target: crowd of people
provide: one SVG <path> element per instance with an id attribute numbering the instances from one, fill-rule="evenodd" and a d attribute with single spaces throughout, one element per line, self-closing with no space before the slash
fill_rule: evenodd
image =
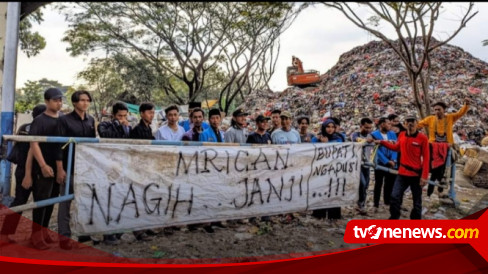
<path id="1" fill-rule="evenodd" d="M 364 144 L 363 162 L 374 162 L 374 212 L 378 212 L 383 191 L 383 204 L 390 206 L 390 219 L 399 219 L 404 191 L 411 188 L 414 205 L 410 217 L 414 219 L 420 219 L 422 206 L 422 187 L 426 185 L 430 171 L 432 181 L 442 182 L 444 173 L 442 166 L 446 159 L 446 150 L 455 142 L 454 124 L 469 111 L 471 100 L 466 97 L 463 107 L 454 113 L 446 113 L 450 106 L 441 101 L 433 104 L 434 114 L 419 121 L 415 115 L 406 112 L 402 121 L 397 114 L 379 117 L 364 117 L 358 121 L 358 130 L 348 134 L 348 129 L 341 126 L 343 120 L 329 115 L 321 124 L 319 132 L 312 129 L 310 116 L 295 116 L 289 111 L 278 109 L 255 111 L 252 115 L 244 109 L 238 108 L 233 112 L 230 127 L 224 131 L 221 127 L 223 115 L 219 109 L 210 109 L 207 115 L 198 102 L 193 102 L 189 108 L 189 120 L 180 121 L 178 106 L 174 105 L 165 109 L 166 122 L 154 134 L 151 128 L 155 113 L 155 105 L 149 102 L 142 103 L 139 108 L 140 122 L 133 127 L 127 119 L 129 111 L 125 103 L 117 102 L 112 107 L 112 120 L 96 124 L 95 120 L 88 112 L 92 99 L 89 91 L 75 91 L 70 98 L 75 110 L 65 114 L 60 113 L 63 94 L 58 88 L 48 88 L 44 94 L 45 104 L 36 106 L 33 110 L 33 123 L 20 126 L 18 134 L 39 136 L 122 138 L 162 140 L 267 144 L 287 144 L 347 142 L 360 142 Z M 12 206 L 25 204 L 31 192 L 35 202 L 64 194 L 68 157 L 67 150 L 62 150 L 60 144 L 32 142 L 28 143 L 17 143 L 8 159 L 17 164 L 16 174 L 16 194 Z M 47 234 L 43 233 L 39 226 L 48 227 L 53 210 L 53 205 L 34 209 L 31 243 L 37 249 L 47 249 L 49 244 L 56 241 Z M 58 220 L 59 246 L 65 249 L 71 249 L 70 210 L 71 201 L 59 203 Z M 359 197 L 356 210 L 363 215 L 368 214 L 365 202 L 369 185 L 371 168 L 363 165 L 360 172 Z M 8 235 L 15 232 L 20 216 L 12 213 L 4 222 L 0 235 L 0 243 L 9 242 Z M 341 219 L 341 207 L 314 210 L 311 216 L 321 219 L 326 218 L 332 222 Z M 136 240 L 149 240 L 151 235 L 157 234 L 152 230 L 133 231 Z M 103 235 L 105 244 L 117 244 L 122 234 Z M 218 222 L 205 225 L 205 230 L 212 232 L 212 225 L 223 225 Z M 89 236 L 79 236 L 78 241 L 82 242 L 91 240 Z M 434 187 L 429 185 L 428 195 L 432 194 Z M 261 220 L 269 221 L 269 215 Z M 71 182 L 69 192 L 73 193 Z M 442 194 L 442 186 L 437 190 Z M 74 178 L 72 169 L 71 180 Z"/>

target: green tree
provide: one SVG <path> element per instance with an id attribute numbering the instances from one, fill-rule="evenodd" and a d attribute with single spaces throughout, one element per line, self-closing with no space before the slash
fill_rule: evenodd
<path id="1" fill-rule="evenodd" d="M 80 2 L 72 5 L 66 4 L 61 7 L 71 24 L 63 39 L 70 44 L 68 51 L 73 56 L 90 53 L 96 50 L 102 50 L 113 56 L 120 53 L 133 58 L 144 58 L 156 73 L 160 75 L 158 82 L 168 99 L 178 104 L 184 104 L 198 99 L 210 88 L 205 81 L 212 71 L 216 71 L 216 67 L 224 68 L 227 74 L 223 85 L 230 94 L 229 98 L 236 97 L 231 92 L 247 83 L 247 74 L 262 61 L 264 47 L 274 45 L 263 38 L 267 34 L 276 39 L 276 33 L 284 30 L 296 16 L 299 10 L 296 5 L 281 3 L 263 3 L 259 4 L 238 2 L 120 2 L 105 3 L 89 2 Z M 181 94 L 180 84 L 186 85 L 185 95 Z M 239 60 L 238 68 L 234 63 Z M 239 89 L 236 94 L 242 94 Z M 234 48 L 229 50 L 229 45 Z M 255 37 L 256 33 L 261 37 Z"/>
<path id="2" fill-rule="evenodd" d="M 33 32 L 32 29 L 34 23 L 40 24 L 43 20 L 43 14 L 40 7 L 39 9 L 31 13 L 19 22 L 19 39 L 20 49 L 29 57 L 35 56 L 40 53 L 41 50 L 45 48 L 46 44 L 45 38 L 38 33 L 40 32 Z"/>
<path id="3" fill-rule="evenodd" d="M 42 78 L 42 79 L 35 81 L 28 80 L 21 89 L 17 90 L 16 89 L 15 112 L 25 112 L 33 109 L 36 105 L 44 102 L 43 95 L 45 90 L 49 88 L 54 87 L 59 88 L 63 90 L 69 88 L 64 86 L 56 80 L 50 80 L 46 78 Z"/>
<path id="4" fill-rule="evenodd" d="M 431 74 L 430 55 L 434 50 L 446 44 L 454 38 L 478 12 L 473 11 L 474 2 L 466 3 L 467 7 L 461 10 L 458 26 L 442 40 L 434 39 L 434 29 L 443 9 L 442 2 L 328 2 L 321 2 L 326 6 L 334 8 L 340 11 L 352 22 L 361 29 L 365 30 L 383 41 L 392 49 L 405 65 L 409 78 L 415 101 L 414 101 L 419 113 L 422 118 L 430 114 L 430 100 L 429 87 Z M 397 37 L 396 41 L 390 40 L 380 26 L 383 22 L 392 27 Z M 370 12 L 371 17 L 364 16 L 363 11 Z"/>

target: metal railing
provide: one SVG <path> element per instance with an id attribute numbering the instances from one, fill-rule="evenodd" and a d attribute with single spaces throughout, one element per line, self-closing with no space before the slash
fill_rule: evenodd
<path id="1" fill-rule="evenodd" d="M 71 171 L 73 167 L 72 158 L 73 160 L 73 145 L 79 143 L 110 143 L 142 145 L 161 145 L 184 146 L 257 146 L 254 144 L 222 143 L 208 142 L 182 141 L 153 140 L 131 139 L 94 138 L 76 137 L 57 137 L 35 136 L 3 135 L 3 142 L 9 142 L 13 141 L 20 142 L 37 142 L 58 143 L 65 144 L 64 149 L 68 144 L 68 156 L 65 185 L 65 192 L 59 196 L 40 201 L 36 201 L 31 203 L 10 208 L 6 214 L 23 211 L 55 204 L 75 199 L 73 194 L 69 194 L 71 179 Z M 446 164 L 446 168 L 451 167 L 451 178 L 447 179 L 450 182 L 449 193 L 450 198 L 454 201 L 456 205 L 459 203 L 456 199 L 456 195 L 454 190 L 455 176 L 455 162 L 453 165 L 451 158 L 451 149 L 449 149 Z M 381 170 L 394 174 L 398 174 L 397 169 L 392 169 L 369 162 L 363 162 L 362 167 L 373 167 L 374 169 Z M 438 184 L 429 180 L 429 184 L 441 187 L 447 187 Z"/>

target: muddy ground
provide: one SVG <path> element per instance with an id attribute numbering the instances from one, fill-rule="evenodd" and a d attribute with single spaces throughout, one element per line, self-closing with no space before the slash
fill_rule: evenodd
<path id="1" fill-rule="evenodd" d="M 333 224 L 326 220 L 318 220 L 311 216 L 311 212 L 302 212 L 293 214 L 295 218 L 291 220 L 282 216 L 272 216 L 270 223 L 259 221 L 255 223 L 245 220 L 243 224 L 228 224 L 226 228 L 214 227 L 214 233 L 208 233 L 201 226 L 191 232 L 185 225 L 172 231 L 157 230 L 159 234 L 151 237 L 151 241 L 136 241 L 132 233 L 125 233 L 117 247 L 99 243 L 92 246 L 116 256 L 129 258 L 186 259 L 217 258 L 236 258 L 271 255 L 278 255 L 282 258 L 326 253 L 334 251 L 359 247 L 364 245 L 344 243 L 343 238 L 347 222 L 352 219 L 388 219 L 390 210 L 382 204 L 379 212 L 375 213 L 373 209 L 373 195 L 374 179 L 372 178 L 368 191 L 367 203 L 368 215 L 364 216 L 358 214 L 353 205 L 341 208 L 343 219 Z M 426 186 L 423 194 L 423 219 L 460 219 L 488 206 L 488 189 L 474 187 L 467 178 L 462 175 L 463 166 L 457 166 L 456 187 L 457 198 L 461 204 L 454 208 L 449 199 L 440 199 L 436 192 L 428 199 L 426 195 Z M 404 206 L 408 211 L 402 211 L 402 219 L 408 219 L 412 206 L 411 193 L 407 192 L 404 198 Z M 56 232 L 56 218 L 51 218 L 50 228 Z M 31 213 L 26 213 L 25 217 L 30 217 Z"/>

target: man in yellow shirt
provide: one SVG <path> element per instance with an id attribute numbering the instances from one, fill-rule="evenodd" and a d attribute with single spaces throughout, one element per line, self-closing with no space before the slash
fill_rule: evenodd
<path id="1" fill-rule="evenodd" d="M 425 127 L 428 128 L 428 132 L 429 142 L 432 143 L 436 142 L 454 144 L 453 131 L 453 126 L 455 122 L 469 111 L 470 99 L 466 97 L 465 99 L 465 103 L 459 111 L 455 113 L 446 114 L 447 104 L 443 102 L 436 102 L 433 106 L 435 114 L 425 118 L 418 123 L 418 129 Z M 437 180 L 441 182 L 444 174 L 444 167 L 442 167 L 431 170 L 432 175 L 430 180 L 433 181 Z M 427 194 L 429 196 L 434 192 L 434 185 L 429 184 Z M 453 190 L 451 188 L 450 193 L 451 198 L 454 198 Z M 438 187 L 439 194 L 443 192 L 443 188 Z"/>
<path id="2" fill-rule="evenodd" d="M 427 117 L 422 120 L 418 123 L 418 128 L 428 127 L 429 135 L 429 142 L 446 142 L 450 144 L 454 144 L 453 135 L 453 126 L 455 122 L 465 114 L 466 114 L 469 109 L 470 102 L 470 98 L 465 98 L 465 104 L 458 112 L 449 114 L 445 113 L 447 106 L 447 104 L 443 102 L 438 102 L 433 105 L 434 111 L 435 114 Z"/>

